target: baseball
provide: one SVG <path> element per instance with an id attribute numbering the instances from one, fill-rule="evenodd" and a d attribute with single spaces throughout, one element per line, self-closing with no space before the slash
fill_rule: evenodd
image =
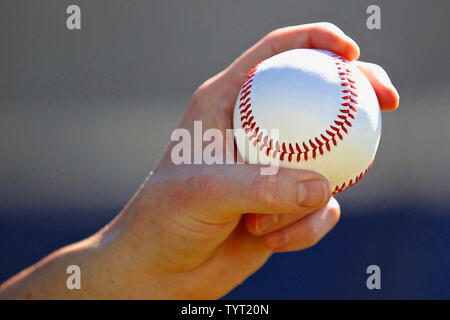
<path id="1" fill-rule="evenodd" d="M 282 53 L 261 62 L 250 71 L 237 99 L 234 111 L 234 129 L 243 129 L 245 138 L 236 139 L 237 148 L 244 161 L 248 163 L 266 163 L 276 161 L 283 167 L 314 170 L 325 176 L 329 182 L 334 195 L 357 183 L 372 165 L 381 135 L 381 113 L 376 95 L 368 80 L 359 69 L 343 58 L 329 51 L 308 49 L 296 49 Z"/>

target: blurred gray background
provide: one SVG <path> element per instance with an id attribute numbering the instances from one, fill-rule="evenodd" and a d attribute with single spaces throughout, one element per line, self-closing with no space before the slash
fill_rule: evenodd
<path id="1" fill-rule="evenodd" d="M 409 214 L 434 219 L 430 226 L 446 225 L 437 241 L 442 249 L 434 260 L 446 263 L 450 253 L 448 243 L 450 181 L 449 177 L 450 149 L 448 144 L 450 112 L 449 41 L 449 1 L 206 1 L 104 1 L 31 1 L 15 0 L 0 3 L 0 210 L 4 230 L 16 230 L 13 234 L 3 235 L 2 257 L 5 262 L 0 268 L 0 281 L 67 241 L 77 239 L 89 231 L 78 232 L 64 241 L 57 237 L 73 227 L 91 223 L 89 232 L 105 223 L 123 206 L 157 162 L 169 140 L 171 131 L 176 128 L 191 94 L 201 83 L 223 69 L 245 50 L 268 32 L 279 27 L 321 21 L 333 22 L 356 41 L 361 49 L 361 60 L 382 64 L 401 95 L 399 111 L 383 114 L 383 131 L 376 162 L 368 174 L 357 186 L 339 196 L 344 217 L 367 217 L 381 214 L 404 215 L 404 221 L 409 221 Z M 29 243 L 37 243 L 54 231 L 58 241 L 39 244 L 33 249 L 24 245 L 20 254 L 8 249 L 10 242 L 22 243 L 38 220 L 48 222 Z M 70 31 L 66 28 L 66 7 L 71 4 L 80 5 L 82 12 L 82 30 Z M 381 7 L 381 30 L 368 30 L 366 9 L 372 3 Z M 449 295 L 450 281 L 447 273 L 438 291 L 418 297 Z M 399 224 L 397 232 L 409 233 L 428 223 L 421 220 L 408 231 Z M 408 290 L 404 287 L 404 295 L 393 291 L 392 296 L 408 297 Z M 236 297 L 247 297 L 242 292 Z"/>

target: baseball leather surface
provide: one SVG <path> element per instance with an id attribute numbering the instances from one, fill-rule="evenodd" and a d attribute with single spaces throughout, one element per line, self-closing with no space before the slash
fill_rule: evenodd
<path id="1" fill-rule="evenodd" d="M 381 134 L 381 114 L 377 98 L 371 84 L 359 69 L 338 55 L 325 50 L 295 49 L 274 56 L 258 64 L 248 75 L 239 94 L 234 111 L 234 129 L 242 129 L 246 133 L 244 138 L 236 136 L 237 147 L 240 154 L 247 163 L 258 163 L 277 162 L 283 167 L 309 169 L 319 172 L 329 180 L 333 194 L 340 192 L 359 181 L 371 165 L 375 155 Z"/>

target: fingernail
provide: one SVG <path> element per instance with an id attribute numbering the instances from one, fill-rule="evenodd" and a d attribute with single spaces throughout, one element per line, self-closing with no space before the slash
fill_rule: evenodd
<path id="1" fill-rule="evenodd" d="M 289 242 L 289 238 L 287 234 L 284 232 L 280 231 L 268 235 L 266 238 L 266 242 L 269 247 L 273 249 L 276 249 L 288 243 Z"/>
<path id="2" fill-rule="evenodd" d="M 298 186 L 297 195 L 297 202 L 303 206 L 310 207 L 317 206 L 324 203 L 330 197 L 330 193 L 329 188 L 327 183 L 321 180 L 312 180 L 308 181 L 301 182 Z"/>
<path id="3" fill-rule="evenodd" d="M 277 223 L 279 219 L 278 215 L 274 214 L 266 214 L 256 220 L 256 230 L 258 234 L 260 234 L 265 232 L 271 228 Z"/>

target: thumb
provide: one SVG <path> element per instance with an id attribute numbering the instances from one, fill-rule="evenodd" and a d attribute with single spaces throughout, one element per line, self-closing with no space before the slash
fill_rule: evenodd
<path id="1" fill-rule="evenodd" d="M 211 166 L 202 171 L 196 178 L 188 179 L 190 185 L 184 186 L 189 193 L 200 219 L 205 220 L 209 223 L 223 223 L 234 219 L 243 213 L 258 213 L 275 214 L 311 212 L 325 205 L 331 197 L 331 191 L 328 181 L 321 174 L 307 170 L 278 168 L 276 174 L 268 175 L 261 174 L 261 166 L 255 165 L 222 165 L 220 166 Z"/>

